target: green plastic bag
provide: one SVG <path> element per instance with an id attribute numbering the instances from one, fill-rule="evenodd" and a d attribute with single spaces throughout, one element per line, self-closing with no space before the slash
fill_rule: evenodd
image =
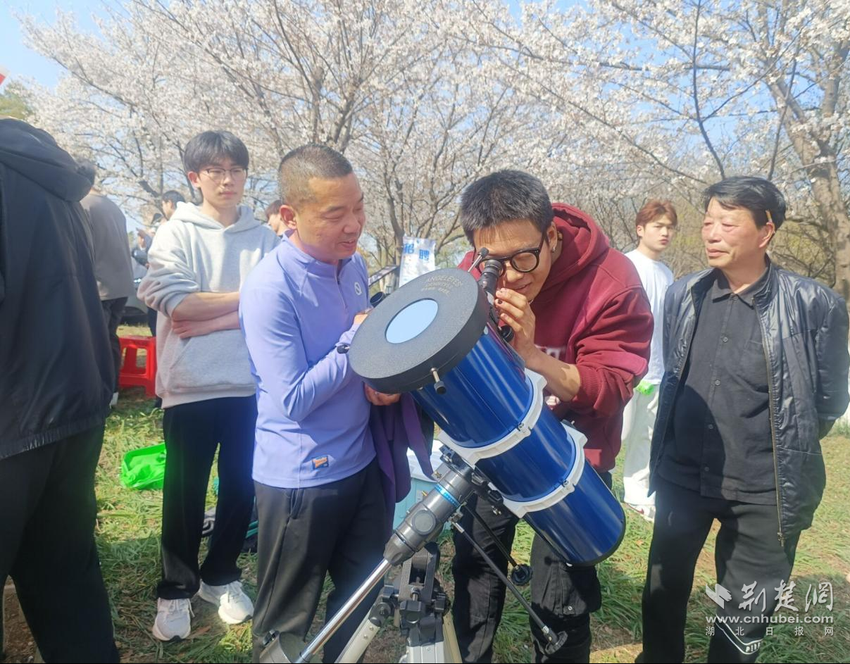
<path id="1" fill-rule="evenodd" d="M 162 489 L 165 471 L 166 456 L 165 443 L 128 452 L 123 459 L 121 467 L 121 482 L 126 488 L 140 489 Z"/>
<path id="2" fill-rule="evenodd" d="M 635 391 L 636 391 L 646 396 L 651 396 L 657 388 L 656 384 L 647 383 L 642 381 L 635 387 Z"/>

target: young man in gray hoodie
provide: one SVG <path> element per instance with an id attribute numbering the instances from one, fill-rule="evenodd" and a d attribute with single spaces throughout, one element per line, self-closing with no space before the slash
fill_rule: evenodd
<path id="1" fill-rule="evenodd" d="M 248 274 L 279 241 L 269 227 L 255 220 L 250 207 L 240 205 L 250 159 L 244 143 L 228 131 L 208 131 L 193 137 L 186 146 L 183 160 L 188 179 L 202 196 L 201 205 L 179 203 L 169 223 L 159 228 L 149 254 L 150 268 L 139 289 L 139 297 L 160 313 L 157 325 L 157 391 L 164 409 L 163 425 L 167 454 L 163 501 L 162 571 L 153 636 L 164 641 L 186 638 L 191 630 L 191 598 L 196 595 L 218 606 L 221 619 L 233 625 L 251 617 L 254 607 L 242 588 L 237 564 L 253 505 L 252 465 L 257 405 L 248 352 L 238 321 L 239 290 Z M 213 458 L 219 444 L 219 497 L 208 556 L 199 569 L 198 558 L 207 486 Z"/>

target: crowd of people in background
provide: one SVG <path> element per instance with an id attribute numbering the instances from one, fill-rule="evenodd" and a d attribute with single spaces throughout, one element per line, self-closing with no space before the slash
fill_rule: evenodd
<path id="1" fill-rule="evenodd" d="M 368 268 L 357 247 L 367 226 L 367 204 L 352 163 L 330 147 L 306 144 L 283 156 L 278 172 L 281 198 L 267 206 L 262 224 L 243 200 L 251 160 L 244 142 L 228 131 L 206 131 L 189 140 L 182 154 L 193 203 L 174 190 L 162 195 L 161 218 L 137 236 L 131 253 L 124 214 L 98 187 L 96 165 L 71 158 L 45 133 L 20 121 L 0 118 L 0 404 L 0 582 L 10 575 L 44 661 L 119 661 L 95 542 L 95 472 L 121 363 L 116 327 L 133 288 L 133 260 L 146 269 L 137 292 L 149 309 L 157 356 L 156 392 L 161 402 L 167 456 L 163 494 L 161 572 L 151 633 L 163 642 L 187 638 L 192 630 L 192 597 L 211 603 L 228 625 L 253 620 L 253 661 L 277 634 L 304 640 L 314 619 L 326 577 L 334 581 L 326 612 L 330 617 L 380 560 L 393 513 L 374 412 L 403 411 L 403 396 L 376 392 L 355 375 L 340 345 L 349 344 L 369 312 Z M 511 346 L 527 367 L 546 378 L 547 406 L 586 436 L 585 457 L 608 486 L 623 443 L 625 503 L 654 525 L 643 598 L 643 651 L 638 661 L 683 661 L 686 611 L 697 558 L 715 521 L 721 523 L 715 542 L 718 583 L 735 590 L 752 581 L 771 588 L 790 579 L 800 532 L 809 527 L 824 490 L 825 472 L 819 441 L 848 406 L 848 317 L 846 303 L 833 290 L 772 263 L 767 250 L 786 217 L 785 197 L 770 181 L 754 177 L 731 177 L 706 189 L 702 236 L 709 268 L 676 280 L 662 260 L 678 229 L 678 214 L 669 200 L 648 200 L 635 216 L 636 250 L 620 254 L 589 215 L 568 204 L 551 201 L 545 185 L 532 174 L 503 169 L 469 184 L 459 202 L 459 219 L 471 247 L 458 266 L 467 270 L 483 246 L 502 266 L 494 305 L 501 324 L 514 330 Z M 529 624 L 538 662 L 588 662 L 592 645 L 590 618 L 606 596 L 595 567 L 570 567 L 537 535 L 531 548 L 531 605 L 548 625 L 569 638 L 554 654 L 536 623 Z M 465 539 L 455 539 L 453 620 L 464 662 L 491 661 L 506 587 Z M 493 536 L 510 552 L 518 519 L 475 495 L 460 522 L 505 573 L 508 565 Z M 751 662 L 756 660 L 768 623 L 752 620 L 741 631 L 720 620 L 710 642 L 709 662 Z M 243 587 L 238 561 L 255 498 L 259 522 L 257 594 L 253 601 Z M 199 554 L 207 487 L 216 451 L 220 484 L 210 548 L 201 564 Z M 324 661 L 335 661 L 369 603 L 325 646 Z M 769 593 L 760 615 L 772 616 L 778 602 Z M 738 602 L 729 602 L 717 616 L 740 616 Z M 394 442 L 416 448 L 423 442 L 411 434 Z"/>

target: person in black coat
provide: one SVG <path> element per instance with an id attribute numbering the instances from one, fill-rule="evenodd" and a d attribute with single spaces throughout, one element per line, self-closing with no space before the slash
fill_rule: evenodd
<path id="1" fill-rule="evenodd" d="M 79 201 L 87 194 L 91 184 L 77 172 L 77 164 L 48 134 L 16 119 L 0 119 L 0 371 L 0 586 L 11 575 L 22 609 L 45 662 L 118 662 L 108 599 L 99 565 L 94 533 L 97 509 L 94 482 L 114 380 L 114 370 L 94 273 L 91 241 Z"/>
<path id="2" fill-rule="evenodd" d="M 756 662 L 775 610 L 793 608 L 793 581 L 789 584 L 801 532 L 811 525 L 825 488 L 826 472 L 820 442 L 850 403 L 848 391 L 848 313 L 844 299 L 823 284 L 780 267 L 768 258 L 768 248 L 787 215 L 785 198 L 773 183 L 758 177 L 735 176 L 707 188 L 702 236 L 710 269 L 683 277 L 668 289 L 665 300 L 664 329 L 665 367 L 651 449 L 650 490 L 656 493 L 656 514 L 643 599 L 643 650 L 639 662 L 682 662 L 685 655 L 686 614 L 697 560 L 716 520 L 721 525 L 713 541 L 717 582 L 705 592 L 717 605 L 716 616 L 706 629 L 711 636 L 707 662 Z"/>

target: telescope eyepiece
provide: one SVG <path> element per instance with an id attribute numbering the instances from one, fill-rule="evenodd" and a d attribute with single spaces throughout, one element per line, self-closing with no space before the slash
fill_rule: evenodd
<path id="1" fill-rule="evenodd" d="M 490 298 L 491 302 L 495 296 L 496 287 L 503 268 L 501 261 L 494 259 L 488 259 L 484 261 L 484 267 L 481 272 L 481 276 L 479 280 L 479 285 L 483 288 Z"/>

